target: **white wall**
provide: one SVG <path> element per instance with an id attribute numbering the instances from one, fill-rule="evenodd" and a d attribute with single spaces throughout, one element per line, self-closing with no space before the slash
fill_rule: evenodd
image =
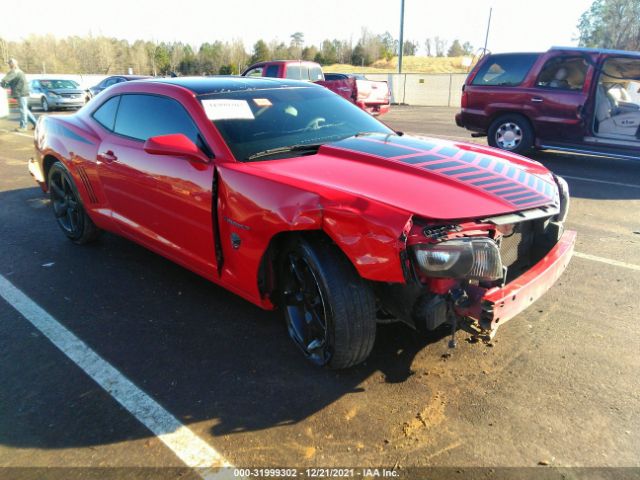
<path id="1" fill-rule="evenodd" d="M 407 74 L 365 74 L 365 77 L 371 80 L 383 80 L 388 82 L 392 93 L 392 103 L 401 103 L 419 106 L 447 106 L 456 107 L 460 106 L 462 87 L 468 74 L 431 74 L 409 73 Z"/>

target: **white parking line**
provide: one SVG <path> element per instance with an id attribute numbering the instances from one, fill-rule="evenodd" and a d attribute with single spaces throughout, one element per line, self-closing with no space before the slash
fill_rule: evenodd
<path id="1" fill-rule="evenodd" d="M 594 179 L 582 177 L 571 176 L 562 174 L 558 174 L 563 178 L 568 179 L 583 181 L 598 183 L 604 184 L 608 184 L 618 186 L 640 189 L 640 185 L 636 184 L 632 184 L 616 182 Z"/>
<path id="2" fill-rule="evenodd" d="M 633 264 L 619 261 L 597 256 L 574 251 L 574 256 L 585 259 L 598 262 L 629 269 L 633 270 L 640 271 L 640 266 Z"/>
<path id="3" fill-rule="evenodd" d="M 218 452 L 180 422 L 170 413 L 91 349 L 81 340 L 0 274 L 0 296 L 41 332 L 59 349 L 154 434 L 189 467 L 194 469 L 203 479 L 232 478 L 233 466 Z"/>

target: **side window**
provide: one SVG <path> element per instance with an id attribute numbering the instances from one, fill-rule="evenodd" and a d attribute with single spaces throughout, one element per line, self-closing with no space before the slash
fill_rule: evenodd
<path id="1" fill-rule="evenodd" d="M 181 133 L 188 137 L 196 144 L 201 144 L 197 128 L 186 110 L 176 101 L 167 97 L 139 94 L 121 95 L 121 99 L 114 128 L 115 133 L 142 141 L 154 136 Z"/>
<path id="2" fill-rule="evenodd" d="M 323 73 L 320 67 L 316 66 L 309 68 L 309 77 L 312 82 L 319 81 L 324 79 Z"/>
<path id="3" fill-rule="evenodd" d="M 473 80 L 471 85 L 500 86 L 517 86 L 522 82 L 537 59 L 539 54 L 505 54 L 503 55 L 494 55 L 489 57 L 480 68 Z"/>
<path id="4" fill-rule="evenodd" d="M 261 77 L 262 75 L 263 68 L 261 67 L 257 67 L 248 71 L 245 75 L 245 76 L 250 77 Z"/>
<path id="5" fill-rule="evenodd" d="M 290 64 L 286 66 L 286 78 L 291 79 L 300 80 L 301 78 L 301 69 L 300 65 L 298 65 Z"/>
<path id="6" fill-rule="evenodd" d="M 588 66 L 585 60 L 581 57 L 557 57 L 549 60 L 545 63 L 537 80 L 536 86 L 546 88 L 566 90 L 582 90 L 584 84 Z"/>
<path id="7" fill-rule="evenodd" d="M 277 78 L 279 75 L 279 65 L 275 64 L 272 64 L 267 67 L 266 71 L 264 76 L 269 77 L 273 77 Z"/>
<path id="8" fill-rule="evenodd" d="M 93 118 L 104 127 L 109 130 L 113 132 L 115 120 L 117 109 L 121 97 L 117 96 L 111 98 L 102 104 L 93 114 Z"/>

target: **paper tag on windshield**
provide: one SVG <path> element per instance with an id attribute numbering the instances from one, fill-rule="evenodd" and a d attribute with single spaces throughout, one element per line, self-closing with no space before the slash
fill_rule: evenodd
<path id="1" fill-rule="evenodd" d="M 247 101 L 243 100 L 213 99 L 206 99 L 201 101 L 207 116 L 210 120 L 252 119 L 254 119 L 254 115 L 249 106 Z"/>
<path id="2" fill-rule="evenodd" d="M 270 100 L 266 98 L 254 98 L 253 100 L 256 105 L 260 107 L 268 107 L 272 106 L 272 104 Z"/>

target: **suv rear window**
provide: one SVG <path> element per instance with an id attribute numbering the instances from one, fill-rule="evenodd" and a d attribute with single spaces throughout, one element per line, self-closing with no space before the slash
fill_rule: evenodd
<path id="1" fill-rule="evenodd" d="M 493 55 L 488 58 L 480 68 L 473 80 L 471 85 L 500 86 L 517 86 L 522 82 L 533 65 L 540 55 L 537 54 L 506 54 L 502 55 Z"/>

